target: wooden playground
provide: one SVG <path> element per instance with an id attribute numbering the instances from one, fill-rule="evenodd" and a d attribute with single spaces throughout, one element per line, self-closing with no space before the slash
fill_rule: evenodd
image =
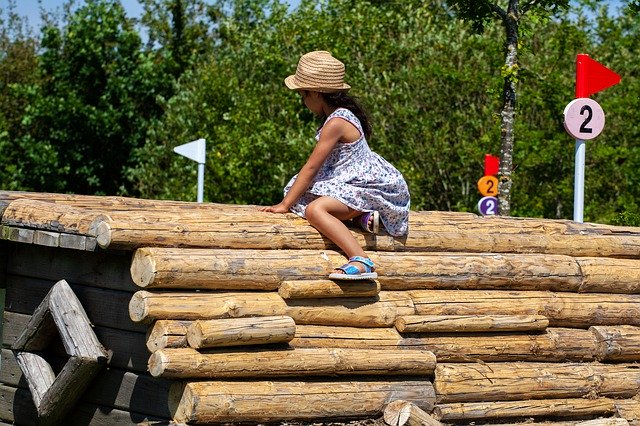
<path id="1" fill-rule="evenodd" d="M 377 265 L 378 280 L 354 283 L 329 281 L 326 277 L 344 259 L 332 244 L 300 217 L 259 212 L 255 206 L 208 204 L 109 197 L 1 191 L 0 286 L 5 288 L 0 376 L 0 424 L 124 425 L 129 424 L 277 424 L 290 421 L 315 423 L 369 419 L 388 425 L 640 425 L 640 229 L 560 220 L 479 216 L 471 213 L 411 212 L 409 235 L 402 239 L 353 231 Z"/>

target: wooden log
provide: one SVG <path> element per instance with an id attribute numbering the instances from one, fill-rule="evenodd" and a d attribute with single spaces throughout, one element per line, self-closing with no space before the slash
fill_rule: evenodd
<path id="1" fill-rule="evenodd" d="M 367 280 L 351 282 L 340 281 L 336 281 L 325 279 L 319 280 L 305 280 L 285 281 L 279 286 L 278 293 L 285 299 L 329 298 L 364 297 L 375 297 L 380 291 L 380 284 L 374 280 Z"/>
<path id="2" fill-rule="evenodd" d="M 462 213 L 457 220 L 453 214 L 443 215 L 438 212 L 413 212 L 410 216 L 410 232 L 407 237 L 393 238 L 387 235 L 369 235 L 355 230 L 359 243 L 369 250 L 396 251 L 404 250 L 527 253 L 563 254 L 577 256 L 638 258 L 640 250 L 640 234 L 636 228 L 577 223 L 568 221 L 503 217 L 479 217 Z M 148 212 L 144 214 L 97 219 L 90 227 L 90 235 L 95 236 L 101 248 L 133 248 L 143 246 L 165 246 L 235 248 L 269 248 L 322 249 L 333 246 L 305 221 L 292 214 L 276 215 L 260 212 L 256 209 L 254 213 L 241 221 L 236 217 L 220 215 L 193 215 L 189 217 L 181 212 L 172 217 L 165 211 L 162 224 Z"/>
<path id="3" fill-rule="evenodd" d="M 129 313 L 131 320 L 138 322 L 165 319 L 190 320 L 224 318 L 237 318 L 247 316 L 287 315 L 287 308 L 283 299 L 275 293 L 192 293 L 187 292 L 153 293 L 143 290 L 135 293 L 129 302 Z"/>
<path id="4" fill-rule="evenodd" d="M 295 335 L 296 324 L 292 318 L 285 316 L 270 316 L 266 317 L 258 317 L 204 320 L 196 320 L 189 327 L 187 331 L 187 340 L 190 346 L 195 349 L 206 348 L 283 343 L 289 342 Z"/>
<path id="5" fill-rule="evenodd" d="M 384 290 L 433 289 L 474 289 L 547 290 L 568 292 L 638 293 L 638 278 L 631 272 L 639 269 L 640 261 L 633 259 L 589 258 L 585 259 L 561 255 L 526 254 L 426 253 L 396 253 L 372 252 L 368 253 L 376 264 L 379 275 L 378 281 Z M 331 250 L 229 250 L 178 248 L 147 247 L 136 250 L 131 265 L 131 275 L 138 286 L 149 288 L 191 288 L 275 290 L 282 282 L 304 280 L 310 277 L 325 277 L 344 260 L 343 255 Z M 581 269 L 580 264 L 585 264 L 586 276 Z"/>
<path id="6" fill-rule="evenodd" d="M 435 291 L 414 290 L 409 292 L 418 315 L 543 315 L 549 319 L 549 325 L 553 327 L 568 327 L 587 328 L 593 325 L 616 325 L 621 324 L 640 325 L 640 295 L 612 294 L 581 294 L 528 291 L 524 292 L 492 290 L 480 291 L 461 290 Z"/>
<path id="7" fill-rule="evenodd" d="M 441 426 L 442 424 L 411 402 L 402 400 L 395 400 L 387 405 L 384 410 L 383 416 L 385 424 L 392 426 Z"/>
<path id="8" fill-rule="evenodd" d="M 546 317 L 539 315 L 431 315 L 413 315 L 411 316 L 402 316 L 396 319 L 395 326 L 400 332 L 443 333 L 478 332 L 503 332 L 526 331 L 542 331 L 546 329 L 549 323 Z"/>
<path id="9" fill-rule="evenodd" d="M 40 425 L 39 418 L 29 390 L 7 386 L 0 383 L 0 419 L 4 420 L 12 424 L 15 423 L 21 425 Z"/>
<path id="10" fill-rule="evenodd" d="M 593 326 L 588 329 L 594 333 L 597 344 L 597 359 L 601 361 L 620 362 L 629 362 L 640 361 L 640 327 L 623 325 L 617 326 Z"/>
<path id="11" fill-rule="evenodd" d="M 164 348 L 173 348 L 188 347 L 187 334 L 188 327 L 192 324 L 192 321 L 170 320 L 157 320 L 149 330 L 146 339 L 146 346 L 151 353 Z"/>
<path id="12" fill-rule="evenodd" d="M 433 415 L 436 419 L 447 422 L 463 420 L 472 421 L 481 419 L 485 421 L 493 419 L 498 420 L 521 418 L 521 419 L 540 417 L 546 418 L 557 417 L 568 419 L 581 419 L 595 417 L 609 416 L 616 413 L 616 400 L 608 398 L 587 399 L 583 398 L 573 398 L 569 399 L 557 399 L 485 402 L 466 402 L 460 403 L 438 404 L 434 409 Z"/>
<path id="13" fill-rule="evenodd" d="M 581 271 L 582 279 L 582 283 L 579 288 L 578 292 L 585 292 L 622 293 L 635 294 L 640 293 L 640 265 L 631 259 L 599 258 L 575 258 Z"/>
<path id="14" fill-rule="evenodd" d="M 580 421 L 581 420 L 565 421 L 545 421 L 539 422 L 529 421 L 514 423 L 505 423 L 501 422 L 496 424 L 483 423 L 483 426 L 627 426 L 630 424 L 624 419 L 612 417 L 613 418 L 600 418 L 592 420 Z"/>
<path id="15" fill-rule="evenodd" d="M 514 362 L 512 363 L 438 363 L 435 372 L 434 388 L 438 397 L 438 403 L 506 401 L 537 399 L 549 399 L 591 397 L 598 396 L 616 398 L 631 398 L 640 391 L 640 372 L 633 364 L 561 363 L 563 364 Z"/>
<path id="16" fill-rule="evenodd" d="M 373 348 L 380 349 L 387 348 L 394 349 L 398 347 L 402 338 L 394 328 L 364 328 L 306 325 L 296 325 L 296 333 L 294 339 L 288 343 L 290 346 L 298 348 L 330 347 L 339 348 Z"/>
<path id="17" fill-rule="evenodd" d="M 49 362 L 39 355 L 34 353 L 24 352 L 19 352 L 15 354 L 15 360 L 22 371 L 29 371 L 32 379 L 29 383 L 29 387 L 34 403 L 36 407 L 40 406 L 43 399 L 46 393 L 54 383 L 56 376 Z M 7 361 L 3 357 L 3 364 Z"/>
<path id="18" fill-rule="evenodd" d="M 95 211 L 50 203 L 41 201 L 26 199 L 17 199 L 10 202 L 3 213 L 1 223 L 7 226 L 72 234 L 79 234 L 88 235 L 89 227 L 98 215 Z"/>
<path id="19" fill-rule="evenodd" d="M 435 366 L 436 358 L 431 352 L 423 350 L 395 350 L 336 348 L 308 348 L 272 350 L 246 350 L 242 352 L 221 352 L 201 353 L 191 348 L 162 349 L 153 353 L 149 359 L 149 370 L 152 376 L 167 378 L 250 378 L 281 377 L 353 375 L 431 375 Z"/>
<path id="20" fill-rule="evenodd" d="M 407 315 L 413 315 L 415 311 L 411 298 L 404 292 L 380 292 L 377 298 L 314 299 L 295 299 L 287 301 L 288 308 L 286 314 L 294 319 L 297 324 L 346 326 L 351 327 L 391 327 L 398 316 Z"/>
<path id="21" fill-rule="evenodd" d="M 405 337 L 397 345 L 406 348 L 421 348 L 433 351 L 440 362 L 471 362 L 475 361 L 494 362 L 536 361 L 543 362 L 590 362 L 596 359 L 596 343 L 593 333 L 586 330 L 567 328 L 548 328 L 544 333 L 536 334 L 505 334 L 495 333 L 491 334 L 419 335 L 415 337 Z"/>
<path id="22" fill-rule="evenodd" d="M 615 403 L 617 414 L 620 417 L 627 420 L 631 426 L 635 426 L 640 425 L 640 402 L 636 399 L 627 399 L 625 400 L 616 400 Z"/>
<path id="23" fill-rule="evenodd" d="M 399 398 L 412 402 L 425 411 L 429 411 L 433 408 L 435 397 L 431 383 L 425 380 L 343 381 L 312 381 L 311 382 L 275 381 L 224 382 L 220 381 L 190 382 L 182 386 L 177 383 L 172 390 L 173 396 L 170 400 L 174 421 L 192 424 L 204 424 L 216 422 L 274 422 L 290 420 L 309 420 L 363 418 L 381 415 L 387 403 Z"/>

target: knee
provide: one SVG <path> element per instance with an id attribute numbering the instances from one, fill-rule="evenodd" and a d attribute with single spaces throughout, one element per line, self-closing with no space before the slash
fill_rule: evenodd
<path id="1" fill-rule="evenodd" d="M 305 212 L 305 216 L 311 225 L 313 225 L 319 221 L 325 214 L 327 214 L 326 210 L 322 208 L 321 204 L 316 202 L 311 202 L 307 207 Z"/>

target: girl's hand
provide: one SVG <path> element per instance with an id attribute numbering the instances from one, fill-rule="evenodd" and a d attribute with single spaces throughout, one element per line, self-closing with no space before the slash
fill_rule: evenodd
<path id="1" fill-rule="evenodd" d="M 281 213 L 288 213 L 290 209 L 286 206 L 281 202 L 281 203 L 277 204 L 277 205 L 261 207 L 260 208 L 259 210 L 264 212 Z"/>

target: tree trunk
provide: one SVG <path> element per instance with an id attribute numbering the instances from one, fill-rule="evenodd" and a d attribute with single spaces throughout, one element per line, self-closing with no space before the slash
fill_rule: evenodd
<path id="1" fill-rule="evenodd" d="M 505 64 L 503 70 L 504 79 L 503 98 L 503 107 L 501 113 L 501 140 L 498 194 L 499 202 L 499 215 L 504 216 L 511 216 L 511 197 L 514 141 L 514 135 L 516 100 L 516 88 L 518 77 L 518 61 L 517 56 L 519 13 L 516 0 L 510 0 L 508 10 L 503 22 L 506 32 L 506 47 Z"/>

